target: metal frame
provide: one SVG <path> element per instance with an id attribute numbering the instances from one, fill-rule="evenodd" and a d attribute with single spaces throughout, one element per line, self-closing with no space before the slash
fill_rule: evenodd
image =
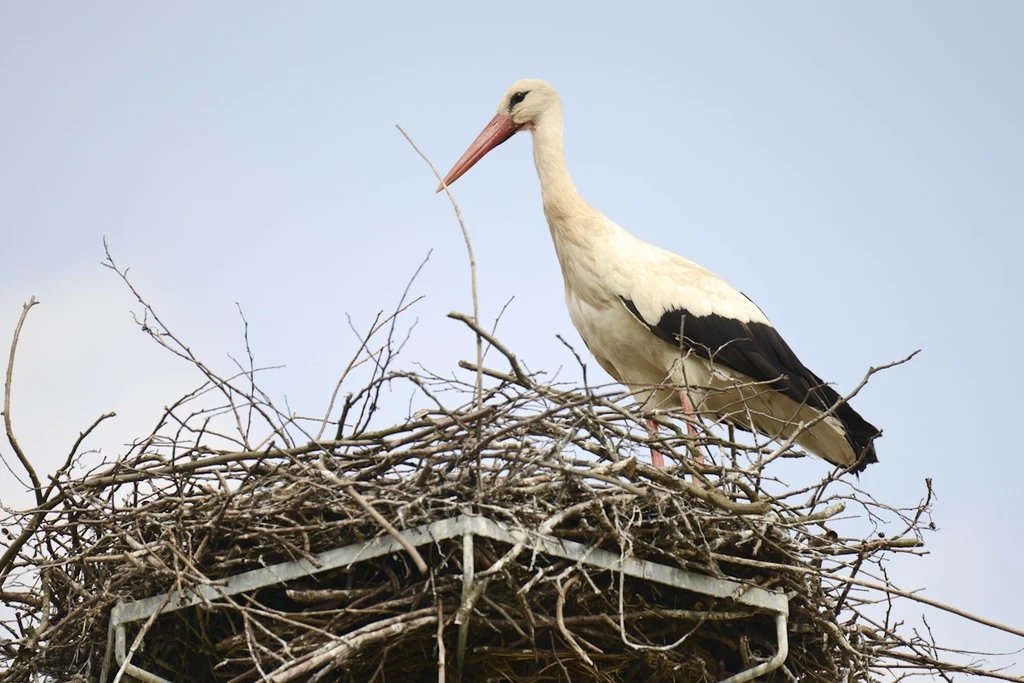
<path id="1" fill-rule="evenodd" d="M 740 603 L 775 613 L 778 644 L 777 653 L 772 659 L 725 679 L 719 683 L 743 683 L 780 667 L 788 655 L 787 619 L 789 612 L 788 599 L 785 594 L 725 579 L 715 578 L 660 564 L 622 556 L 605 550 L 507 525 L 484 517 L 461 515 L 402 531 L 401 535 L 415 547 L 458 537 L 470 538 L 474 535 L 510 544 L 520 544 L 534 551 L 677 588 L 720 598 L 730 598 Z M 375 539 L 322 552 L 314 556 L 316 563 L 304 558 L 242 573 L 180 593 L 176 590 L 141 600 L 117 603 L 111 610 L 107 649 L 101 680 L 107 680 L 111 653 L 127 674 L 148 683 L 172 683 L 163 678 L 129 663 L 125 667 L 126 651 L 126 624 L 186 608 L 197 604 L 263 588 L 393 553 L 403 551 L 402 545 L 389 534 Z"/>

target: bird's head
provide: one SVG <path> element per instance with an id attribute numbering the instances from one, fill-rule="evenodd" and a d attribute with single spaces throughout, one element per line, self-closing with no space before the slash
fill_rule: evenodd
<path id="1" fill-rule="evenodd" d="M 561 107 L 561 101 L 555 89 L 544 81 L 535 79 L 523 79 L 512 85 L 504 95 L 499 103 L 497 116 L 509 116 L 518 128 L 531 128 L 548 113 Z"/>
<path id="2" fill-rule="evenodd" d="M 524 79 L 514 83 L 502 97 L 495 116 L 452 168 L 437 189 L 438 193 L 447 185 L 451 185 L 490 151 L 523 129 L 531 130 L 548 115 L 561 111 L 561 101 L 556 91 L 546 82 L 535 79 Z"/>

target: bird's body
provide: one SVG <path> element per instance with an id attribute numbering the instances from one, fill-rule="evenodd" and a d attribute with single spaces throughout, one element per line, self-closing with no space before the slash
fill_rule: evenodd
<path id="1" fill-rule="evenodd" d="M 576 191 L 566 165 L 562 139 L 562 106 L 556 92 L 543 81 L 527 80 L 516 83 L 503 98 L 498 114 L 444 180 L 449 185 L 491 149 L 525 127 L 533 132 L 535 162 L 540 180 L 544 209 L 564 279 L 566 303 L 574 325 L 601 366 L 618 381 L 630 387 L 646 410 L 680 409 L 726 421 L 775 438 L 788 439 L 802 424 L 809 424 L 839 401 L 839 395 L 803 366 L 760 309 L 740 291 L 701 266 L 634 237 L 586 203 Z M 844 403 L 796 438 L 799 445 L 830 462 L 857 471 L 876 459 L 872 442 L 880 433 Z"/>

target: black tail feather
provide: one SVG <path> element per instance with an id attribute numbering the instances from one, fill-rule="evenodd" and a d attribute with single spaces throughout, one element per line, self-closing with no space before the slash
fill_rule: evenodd
<path id="1" fill-rule="evenodd" d="M 858 475 L 870 464 L 879 462 L 873 441 L 881 436 L 882 432 L 864 419 L 848 404 L 844 403 L 836 409 L 835 415 L 843 425 L 846 437 L 858 459 L 850 471 Z"/>

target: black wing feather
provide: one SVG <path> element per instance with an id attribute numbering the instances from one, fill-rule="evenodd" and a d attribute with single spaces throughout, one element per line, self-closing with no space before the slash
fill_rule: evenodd
<path id="1" fill-rule="evenodd" d="M 646 321 L 631 300 L 620 297 L 627 309 L 655 335 L 676 346 L 684 345 L 699 356 L 743 374 L 758 382 L 763 382 L 797 402 L 824 411 L 841 399 L 838 393 L 803 365 L 785 341 L 771 325 L 757 322 L 744 322 L 716 314 L 696 316 L 683 309 L 666 311 L 655 325 Z M 834 413 L 843 424 L 851 444 L 861 458 L 857 471 L 877 460 L 872 442 L 881 432 L 866 421 L 848 404 L 843 404 Z"/>

